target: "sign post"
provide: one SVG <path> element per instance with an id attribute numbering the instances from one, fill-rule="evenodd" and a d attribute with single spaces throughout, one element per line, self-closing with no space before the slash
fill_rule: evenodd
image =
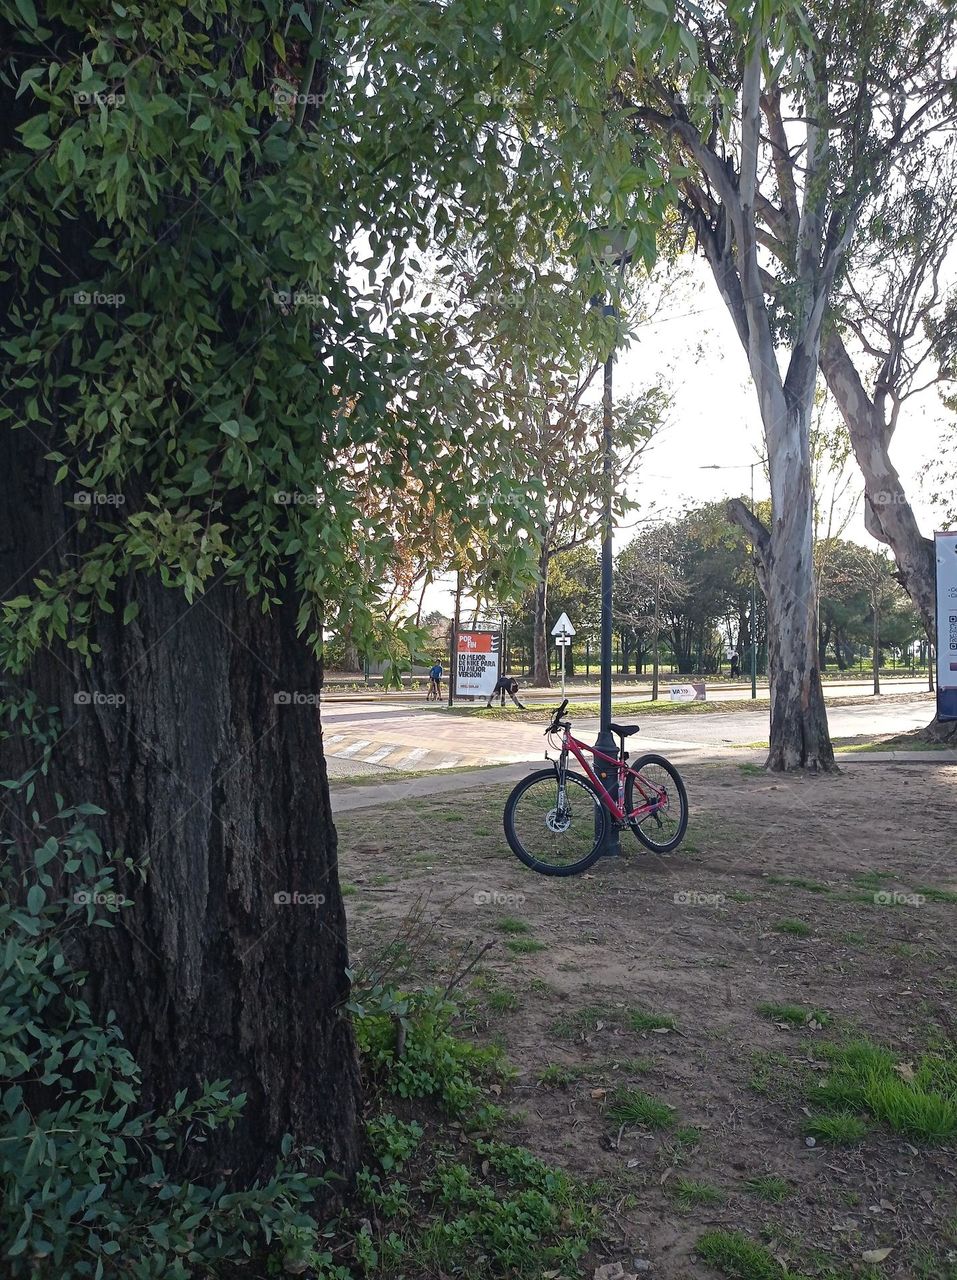
<path id="1" fill-rule="evenodd" d="M 937 717 L 942 721 L 957 721 L 957 531 L 935 533 L 937 624 L 936 658 L 937 662 Z"/>
<path id="2" fill-rule="evenodd" d="M 561 652 L 561 658 L 562 696 L 565 696 L 566 663 L 565 658 L 565 649 L 569 646 L 576 631 L 568 617 L 567 613 L 563 612 L 553 628 L 551 633 Z"/>

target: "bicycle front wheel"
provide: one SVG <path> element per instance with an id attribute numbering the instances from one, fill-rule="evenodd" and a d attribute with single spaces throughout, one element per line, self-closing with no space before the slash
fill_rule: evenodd
<path id="1" fill-rule="evenodd" d="M 686 791 L 679 773 L 668 760 L 658 754 L 646 754 L 633 763 L 626 779 L 625 794 L 625 807 L 627 815 L 639 811 L 637 817 L 628 819 L 628 824 L 638 840 L 652 852 L 667 853 L 676 848 L 686 834 L 688 819 L 688 804 Z"/>
<path id="2" fill-rule="evenodd" d="M 516 786 L 507 800 L 504 813 L 504 829 L 510 848 L 525 865 L 542 874 L 564 876 L 577 874 L 587 869 L 600 857 L 609 818 L 597 790 L 589 779 L 574 773 L 565 773 L 565 795 L 560 797 L 558 775 L 554 770 L 544 769 L 531 774 Z"/>

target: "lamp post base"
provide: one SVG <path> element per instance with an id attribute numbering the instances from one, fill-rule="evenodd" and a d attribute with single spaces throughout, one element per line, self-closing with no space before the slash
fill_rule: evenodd
<path id="1" fill-rule="evenodd" d="M 613 766 L 595 757 L 594 762 L 595 771 L 601 783 L 610 794 L 615 798 L 617 787 L 617 774 Z M 621 857 L 619 829 L 609 821 L 606 825 L 606 831 L 600 857 Z M 609 730 L 601 730 L 595 742 L 596 749 L 611 757 L 617 753 L 617 742 Z M 596 832 L 600 822 L 600 817 L 596 815 Z"/>

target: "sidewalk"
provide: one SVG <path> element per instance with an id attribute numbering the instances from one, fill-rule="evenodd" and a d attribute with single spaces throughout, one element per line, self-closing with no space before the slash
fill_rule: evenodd
<path id="1" fill-rule="evenodd" d="M 482 786 L 518 781 L 529 772 L 545 766 L 543 758 L 454 773 L 437 773 L 427 776 L 389 782 L 385 774 L 379 783 L 341 787 L 330 784 L 332 809 L 335 816 L 366 808 L 385 806 L 416 798 L 467 791 Z M 837 757 L 840 768 L 850 764 L 912 764 L 957 765 L 957 751 L 891 751 L 887 752 L 841 753 Z M 675 765 L 732 761 L 737 764 L 762 764 L 767 752 L 735 748 L 718 749 L 710 746 L 675 752 Z"/>

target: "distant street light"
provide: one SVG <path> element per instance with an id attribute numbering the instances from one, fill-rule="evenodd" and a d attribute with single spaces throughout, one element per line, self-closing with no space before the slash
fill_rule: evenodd
<path id="1" fill-rule="evenodd" d="M 751 545 L 752 563 L 750 620 L 751 642 L 751 698 L 757 699 L 757 671 L 756 590 L 756 566 L 754 562 L 754 546 L 753 541 Z M 703 465 L 699 469 L 715 470 L 750 469 L 750 497 L 752 514 L 754 510 L 754 468 L 768 461 L 767 457 L 763 457 L 748 464 L 715 464 Z"/>

